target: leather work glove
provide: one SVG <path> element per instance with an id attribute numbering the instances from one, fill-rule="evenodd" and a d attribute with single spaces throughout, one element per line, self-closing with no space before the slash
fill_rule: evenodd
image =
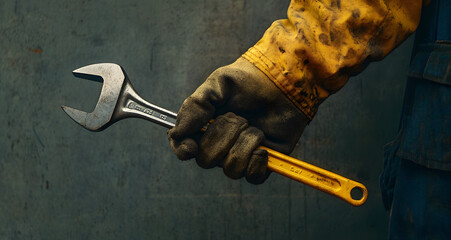
<path id="1" fill-rule="evenodd" d="M 308 118 L 303 114 L 267 76 L 252 64 L 243 58 L 239 58 L 235 63 L 218 69 L 210 75 L 204 83 L 189 97 L 183 103 L 179 111 L 175 127 L 167 131 L 171 147 L 180 160 L 195 158 L 198 165 L 203 168 L 222 167 L 225 174 L 234 180 L 245 176 L 248 182 L 255 184 L 263 183 L 267 178 L 269 173 L 267 169 L 268 155 L 265 150 L 257 149 L 258 146 L 263 145 L 285 154 L 291 153 L 308 122 Z M 211 119 L 215 119 L 202 135 L 201 130 Z"/>

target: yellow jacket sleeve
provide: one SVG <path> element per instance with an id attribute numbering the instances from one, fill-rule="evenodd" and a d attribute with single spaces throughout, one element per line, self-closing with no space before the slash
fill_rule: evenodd
<path id="1" fill-rule="evenodd" d="M 319 104 L 329 96 L 343 87 L 349 77 L 362 71 L 368 62 L 382 59 L 412 33 L 416 28 L 419 22 L 422 4 L 420 0 L 292 0 L 288 10 L 288 19 L 277 20 L 270 27 L 259 41 L 242 56 L 252 63 L 269 77 L 307 117 L 311 120 L 316 112 Z"/>

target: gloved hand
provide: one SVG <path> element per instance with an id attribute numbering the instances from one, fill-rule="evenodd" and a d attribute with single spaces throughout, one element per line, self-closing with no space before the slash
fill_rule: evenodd
<path id="1" fill-rule="evenodd" d="M 184 160 L 195 158 L 199 166 L 206 168 L 221 166 L 228 177 L 235 179 L 245 176 L 248 182 L 256 184 L 264 182 L 268 176 L 267 165 L 268 158 L 266 150 L 256 149 L 260 144 L 286 154 L 291 153 L 308 122 L 308 118 L 279 90 L 269 78 L 251 63 L 241 57 L 235 63 L 218 69 L 210 75 L 204 83 L 189 97 L 183 103 L 179 111 L 175 127 L 167 131 L 171 147 L 179 159 Z M 201 130 L 213 117 L 215 121 L 209 125 L 205 133 L 201 135 Z"/>

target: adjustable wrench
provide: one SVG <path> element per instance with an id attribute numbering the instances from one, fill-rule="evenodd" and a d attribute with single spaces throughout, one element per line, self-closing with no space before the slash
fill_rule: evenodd
<path id="1" fill-rule="evenodd" d="M 177 114 L 173 112 L 157 106 L 146 101 L 138 95 L 134 89 L 123 68 L 116 64 L 110 63 L 101 63 L 86 66 L 73 71 L 73 74 L 77 77 L 102 82 L 103 84 L 99 99 L 93 112 L 89 113 L 65 106 L 61 107 L 73 120 L 85 128 L 92 131 L 99 131 L 103 130 L 115 122 L 124 118 L 135 117 L 145 119 L 170 129 L 175 126 Z M 265 149 L 268 153 L 268 168 L 272 171 L 315 188 L 339 198 L 355 206 L 360 206 L 366 201 L 368 193 L 366 187 L 362 184 L 294 158 L 262 146 L 258 148 Z M 351 196 L 351 191 L 360 191 L 361 196 L 357 197 Z M 204 132 L 208 126 L 207 124 L 203 129 Z"/>

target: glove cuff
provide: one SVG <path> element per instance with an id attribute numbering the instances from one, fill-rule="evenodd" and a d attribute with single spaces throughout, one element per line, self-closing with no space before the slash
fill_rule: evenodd
<path id="1" fill-rule="evenodd" d="M 321 102 L 325 100 L 330 94 L 327 90 L 316 84 L 311 81 L 312 77 L 308 77 L 308 73 L 306 71 L 302 79 L 290 78 L 288 71 L 279 66 L 268 58 L 255 46 L 242 55 L 242 57 L 250 62 L 265 74 L 293 103 L 299 110 L 305 114 L 310 122 L 316 113 Z"/>

